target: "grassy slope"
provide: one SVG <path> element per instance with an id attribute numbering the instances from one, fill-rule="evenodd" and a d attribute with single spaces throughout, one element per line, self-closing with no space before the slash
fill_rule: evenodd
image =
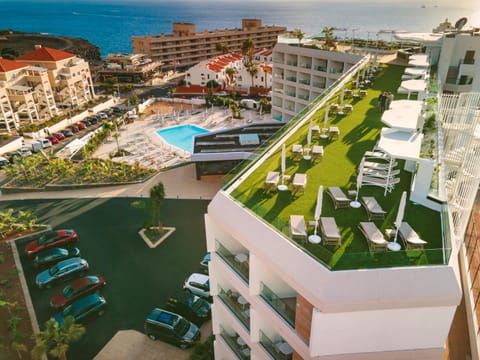
<path id="1" fill-rule="evenodd" d="M 356 188 L 356 171 L 364 152 L 371 150 L 379 138 L 380 131 L 383 126 L 377 107 L 377 98 L 381 91 L 390 91 L 396 93 L 404 68 L 400 66 L 389 66 L 377 77 L 365 98 L 358 100 L 347 99 L 353 104 L 353 113 L 344 117 L 330 115 L 328 125 L 338 126 L 341 134 L 338 140 L 313 139 L 313 143 L 323 145 L 325 153 L 324 159 L 313 164 L 306 160 L 293 161 L 287 153 L 287 174 L 306 173 L 308 180 L 305 194 L 293 197 L 290 192 L 265 194 L 263 190 L 263 181 L 268 171 L 280 171 L 280 150 L 270 158 L 233 192 L 233 196 L 243 202 L 253 211 L 284 233 L 289 234 L 288 218 L 290 214 L 304 214 L 306 221 L 313 219 L 317 190 L 319 185 L 323 185 L 325 190 L 330 186 L 341 186 L 345 191 Z M 320 245 L 305 244 L 306 249 L 335 268 L 346 268 L 378 265 L 383 266 L 399 264 L 439 262 L 437 250 L 430 254 L 414 251 L 398 254 L 387 253 L 373 256 L 369 254 L 367 243 L 356 226 L 361 221 L 368 221 L 364 209 L 343 209 L 335 210 L 331 201 L 324 192 L 322 216 L 334 216 L 342 234 L 342 246 L 337 249 Z M 407 201 L 405 218 L 428 243 L 428 248 L 433 249 L 441 248 L 440 214 Z M 394 191 L 385 197 L 381 188 L 364 186 L 359 196 L 374 195 L 380 204 L 388 213 L 385 220 L 376 224 L 383 230 L 392 227 L 397 211 L 401 192 L 409 189 L 411 181 L 411 173 L 402 171 L 401 176 L 402 182 L 396 186 Z M 286 144 L 288 151 L 294 143 L 306 144 L 307 124 L 289 139 Z M 315 115 L 314 123 L 323 127 L 324 109 Z M 403 167 L 403 162 L 399 161 L 398 169 Z M 401 95 L 396 95 L 394 99 L 400 99 Z"/>

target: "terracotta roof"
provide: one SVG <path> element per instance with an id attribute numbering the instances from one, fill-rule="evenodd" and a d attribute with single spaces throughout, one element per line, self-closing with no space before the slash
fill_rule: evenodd
<path id="1" fill-rule="evenodd" d="M 8 72 L 14 70 L 31 66 L 32 65 L 16 61 L 0 58 L 0 72 Z"/>
<path id="2" fill-rule="evenodd" d="M 66 59 L 75 57 L 76 55 L 74 54 L 46 47 L 40 47 L 40 48 L 25 54 L 17 58 L 18 60 L 31 61 L 58 61 Z"/>

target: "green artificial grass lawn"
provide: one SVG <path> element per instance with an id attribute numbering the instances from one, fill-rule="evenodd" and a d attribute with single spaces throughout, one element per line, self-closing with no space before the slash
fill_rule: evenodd
<path id="1" fill-rule="evenodd" d="M 313 220 L 318 187 L 323 184 L 322 216 L 334 216 L 339 227 L 343 244 L 339 247 L 310 244 L 298 244 L 329 267 L 336 270 L 362 268 L 435 264 L 442 264 L 442 236 L 440 214 L 427 208 L 407 201 L 404 218 L 428 244 L 423 251 L 415 250 L 370 254 L 366 240 L 358 229 L 359 222 L 368 220 L 366 212 L 363 208 L 357 209 L 352 208 L 335 210 L 331 200 L 325 192 L 329 186 L 340 186 L 344 192 L 356 189 L 357 168 L 365 152 L 372 150 L 380 135 L 381 128 L 385 126 L 381 121 L 381 115 L 378 110 L 377 99 L 381 91 L 389 91 L 395 94 L 395 99 L 406 98 L 396 93 L 404 67 L 391 65 L 384 68 L 367 91 L 367 96 L 357 100 L 349 98 L 343 102 L 353 104 L 353 113 L 343 116 L 330 114 L 327 126 L 338 126 L 341 136 L 335 140 L 313 138 L 312 144 L 324 145 L 324 158 L 313 162 L 305 160 L 293 160 L 290 151 L 293 144 L 307 144 L 308 122 L 298 131 L 286 141 L 287 156 L 286 173 L 292 176 L 296 173 L 307 173 L 307 184 L 305 193 L 294 196 L 290 191 L 266 193 L 263 188 L 266 175 L 270 171 L 281 171 L 281 150 L 270 157 L 232 192 L 232 196 L 283 233 L 290 237 L 289 224 L 289 216 L 293 214 L 304 215 L 306 222 Z M 403 171 L 404 161 L 398 161 L 397 169 L 402 169 L 400 176 L 401 181 L 392 192 L 384 196 L 384 188 L 369 186 L 363 186 L 360 191 L 360 196 L 374 196 L 387 214 L 384 221 L 376 221 L 377 226 L 383 231 L 388 228 L 392 228 L 396 216 L 401 193 L 409 190 L 411 182 L 411 173 Z M 313 116 L 314 124 L 324 128 L 324 107 Z M 340 102 L 338 93 L 329 103 Z"/>

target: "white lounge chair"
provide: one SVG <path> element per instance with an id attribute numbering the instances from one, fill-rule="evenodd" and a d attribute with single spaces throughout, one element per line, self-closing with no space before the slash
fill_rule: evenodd
<path id="1" fill-rule="evenodd" d="M 387 249 L 388 242 L 383 235 L 376 225 L 372 222 L 360 222 L 359 227 L 360 230 L 367 240 L 368 245 L 371 252 L 378 251 L 386 251 Z"/>
<path id="2" fill-rule="evenodd" d="M 402 222 L 402 223 L 398 230 L 398 234 L 403 241 L 405 245 L 406 249 L 423 249 L 424 245 L 428 243 L 427 242 L 421 239 L 419 236 L 411 226 L 406 222 Z"/>
<path id="3" fill-rule="evenodd" d="M 335 221 L 335 218 L 331 217 L 320 217 L 320 227 L 322 232 L 324 244 L 327 245 L 341 245 L 341 236 L 337 225 Z"/>
<path id="4" fill-rule="evenodd" d="M 383 209 L 378 203 L 376 199 L 373 197 L 368 197 L 366 196 L 361 198 L 363 204 L 367 212 L 368 217 L 370 221 L 373 220 L 383 220 L 385 217 L 386 212 Z"/>
<path id="5" fill-rule="evenodd" d="M 291 234 L 293 239 L 298 238 L 299 238 L 304 241 L 307 239 L 307 234 L 305 220 L 303 215 L 290 215 L 290 228 Z"/>

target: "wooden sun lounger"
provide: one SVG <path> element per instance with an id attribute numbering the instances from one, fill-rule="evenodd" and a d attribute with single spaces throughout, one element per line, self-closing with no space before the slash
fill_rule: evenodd
<path id="1" fill-rule="evenodd" d="M 320 217 L 320 226 L 322 233 L 323 240 L 325 245 L 341 245 L 341 236 L 337 225 L 335 221 L 335 218 L 331 217 Z"/>
<path id="2" fill-rule="evenodd" d="M 327 193 L 331 198 L 334 203 L 335 209 L 342 208 L 346 208 L 350 206 L 350 201 L 351 201 L 339 187 L 329 187 L 327 191 Z"/>
<path id="3" fill-rule="evenodd" d="M 406 222 L 402 222 L 402 223 L 398 230 L 398 234 L 403 241 L 405 245 L 406 249 L 423 249 L 424 245 L 428 243 L 427 242 L 421 239 L 419 236 L 411 226 Z"/>
<path id="4" fill-rule="evenodd" d="M 371 252 L 378 251 L 386 251 L 388 243 L 383 235 L 376 225 L 372 222 L 360 222 L 359 227 L 360 230 L 367 240 L 368 245 Z"/>
<path id="5" fill-rule="evenodd" d="M 361 199 L 364 206 L 367 212 L 368 217 L 370 221 L 373 220 L 383 220 L 385 217 L 386 212 L 385 212 L 374 197 L 362 197 Z"/>

